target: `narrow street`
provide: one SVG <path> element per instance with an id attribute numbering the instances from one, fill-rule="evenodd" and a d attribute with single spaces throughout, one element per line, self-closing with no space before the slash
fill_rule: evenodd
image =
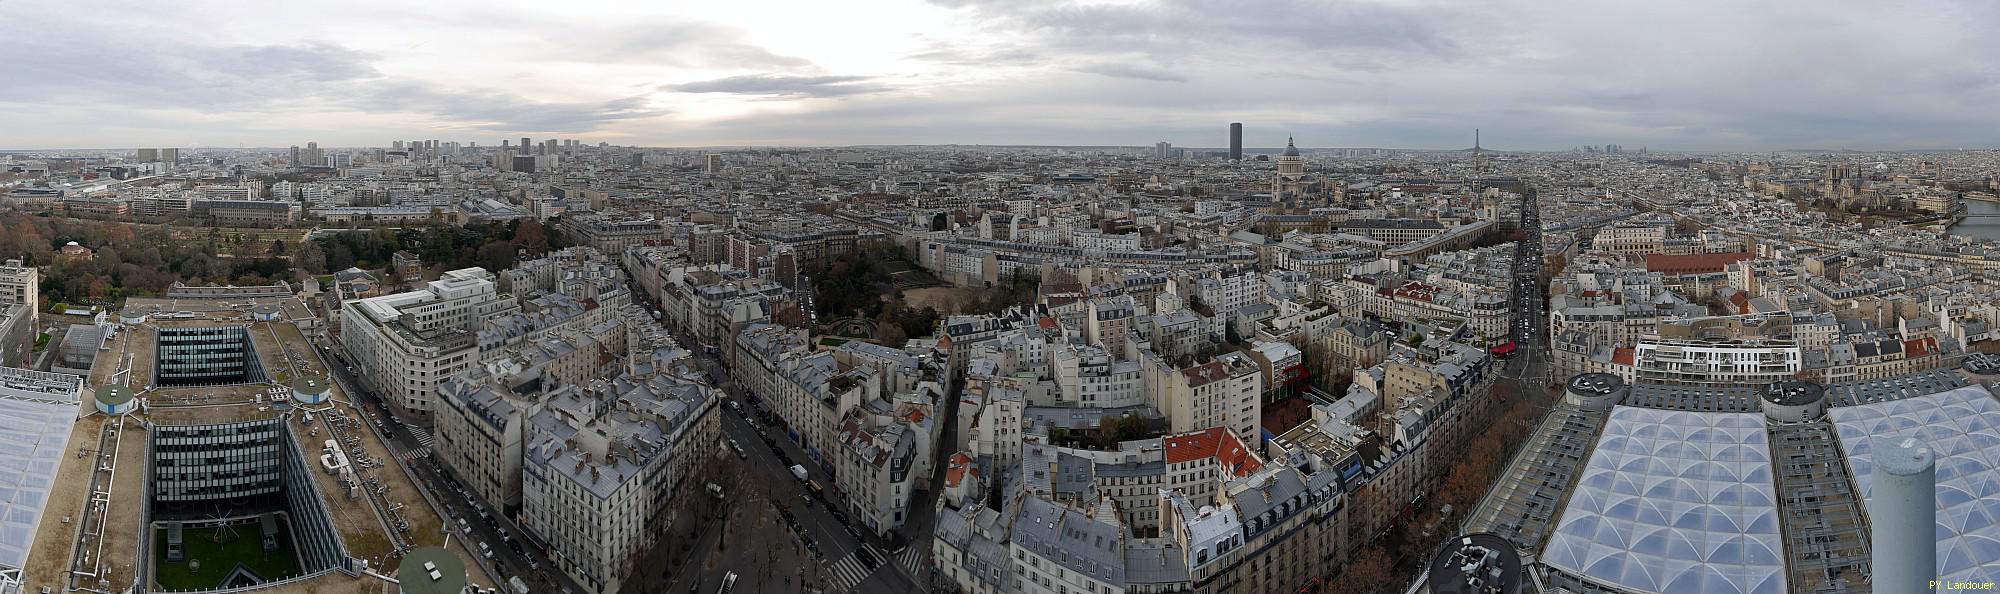
<path id="1" fill-rule="evenodd" d="M 352 400 L 356 408 L 368 412 L 369 418 L 363 419 L 390 449 L 392 457 L 411 474 L 427 497 L 442 506 L 440 513 L 454 538 L 467 541 L 466 549 L 484 557 L 476 560 L 501 582 L 517 575 L 537 592 L 561 592 L 566 594 L 581 591 L 566 575 L 554 570 L 537 546 L 525 542 L 526 536 L 503 511 L 490 509 L 480 503 L 432 459 L 430 447 L 432 437 L 429 427 L 395 417 L 348 369 L 343 355 L 330 344 L 315 339 L 318 353 L 331 377 Z"/>
<path id="2" fill-rule="evenodd" d="M 848 591 L 898 593 L 924 592 L 919 586 L 929 574 L 927 551 L 935 489 L 920 491 L 914 496 L 905 530 L 922 530 L 922 538 L 909 539 L 915 544 L 900 550 L 887 540 L 869 533 L 864 527 L 850 525 L 842 496 L 836 492 L 834 477 L 786 436 L 782 428 L 757 418 L 758 399 L 735 381 L 716 355 L 697 348 L 696 361 L 716 386 L 724 391 L 726 401 L 722 407 L 724 437 L 743 449 L 743 460 L 748 463 L 744 484 L 768 486 L 767 498 L 795 520 L 798 528 L 758 537 L 783 538 L 810 544 L 807 550 L 818 550 L 817 575 L 809 581 L 832 593 Z M 806 467 L 809 480 L 819 483 L 824 489 L 823 498 L 809 498 L 804 484 L 789 470 L 794 464 Z M 745 574 L 745 568 L 719 567 L 704 581 L 719 582 L 724 571 Z M 675 328 L 676 339 L 686 346 L 699 343 Z M 643 293 L 635 290 L 635 299 L 644 302 Z M 682 591 L 678 580 L 670 591 Z M 768 415 L 770 422 L 777 422 L 776 415 Z"/>
<path id="3" fill-rule="evenodd" d="M 1523 195 L 1519 223 L 1522 240 L 1516 242 L 1513 269 L 1514 282 L 1509 306 L 1514 313 L 1511 336 L 1519 354 L 1503 368 L 1503 376 L 1519 380 L 1531 386 L 1541 387 L 1549 383 L 1549 349 L 1545 308 L 1546 290 L 1542 283 L 1544 253 L 1541 243 L 1542 234 L 1537 191 L 1531 188 Z"/>

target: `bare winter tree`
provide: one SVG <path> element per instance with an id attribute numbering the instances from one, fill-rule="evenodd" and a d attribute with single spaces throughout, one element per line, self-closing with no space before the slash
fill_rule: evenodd
<path id="1" fill-rule="evenodd" d="M 663 524 L 655 527 L 660 535 L 649 547 L 636 551 L 624 561 L 624 573 L 628 578 L 623 587 L 638 592 L 666 591 L 676 576 L 673 572 L 683 567 L 692 567 L 695 574 L 700 572 L 699 556 L 706 555 L 708 551 L 696 550 L 695 546 L 709 530 L 720 524 L 714 520 L 743 490 L 745 468 L 732 457 L 719 456 L 703 462 L 695 473 L 683 482 L 669 505 L 671 510 Z M 711 482 L 725 489 L 726 498 L 719 500 L 706 491 Z"/>

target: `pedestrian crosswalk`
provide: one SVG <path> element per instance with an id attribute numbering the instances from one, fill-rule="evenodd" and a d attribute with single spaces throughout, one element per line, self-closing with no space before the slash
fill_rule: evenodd
<path id="1" fill-rule="evenodd" d="M 400 458 L 407 463 L 430 455 L 433 442 L 433 436 L 429 428 L 411 424 L 404 424 L 403 427 L 418 445 L 418 447 L 406 449 L 398 454 Z"/>
<path id="2" fill-rule="evenodd" d="M 865 580 L 870 573 L 854 554 L 851 552 L 825 567 L 830 587 L 828 591 L 836 592 L 849 591 L 856 589 L 861 582 Z"/>
<path id="3" fill-rule="evenodd" d="M 433 438 L 429 429 L 424 427 L 412 424 L 406 424 L 405 428 L 421 448 L 428 449 L 433 444 Z"/>
<path id="4" fill-rule="evenodd" d="M 928 547 L 920 545 L 913 545 L 906 548 L 895 555 L 896 563 L 910 575 L 919 578 L 929 573 Z"/>

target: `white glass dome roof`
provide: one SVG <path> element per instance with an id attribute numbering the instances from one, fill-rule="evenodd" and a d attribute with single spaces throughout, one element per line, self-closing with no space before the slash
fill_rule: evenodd
<path id="1" fill-rule="evenodd" d="M 1685 594 L 1782 594 L 1786 592 L 1783 552 L 1764 416 L 1758 413 L 1690 412 L 1616 406 L 1543 553 L 1542 562 L 1571 574 L 1638 592 Z"/>
<path id="2" fill-rule="evenodd" d="M 1940 582 L 2000 582 L 2000 471 L 2000 401 L 1981 386 L 1969 386 L 1926 396 L 1831 409 L 1830 413 L 1856 482 L 1865 500 L 1871 492 L 1872 437 L 1917 437 L 1933 451 L 1937 485 L 1937 558 Z"/>

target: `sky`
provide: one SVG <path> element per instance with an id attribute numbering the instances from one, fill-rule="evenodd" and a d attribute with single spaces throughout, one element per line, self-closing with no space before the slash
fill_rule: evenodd
<path id="1" fill-rule="evenodd" d="M 1667 150 L 1990 148 L 2000 142 L 1999 2 L 1929 0 L 1890 3 L 1829 0 L 1618 2 L 1559 0 L 1282 2 L 1245 0 L 699 0 L 514 2 L 430 0 L 310 2 L 0 0 L 0 149 L 179 147 L 384 146 L 400 138 L 489 143 L 526 136 L 648 146 L 971 144 L 1227 146 L 1227 123 L 1243 122 L 1248 147 L 1278 147 L 1291 135 L 1304 147 L 1465 148 L 1477 127 L 1488 149 L 1550 150 L 1607 144 Z"/>

